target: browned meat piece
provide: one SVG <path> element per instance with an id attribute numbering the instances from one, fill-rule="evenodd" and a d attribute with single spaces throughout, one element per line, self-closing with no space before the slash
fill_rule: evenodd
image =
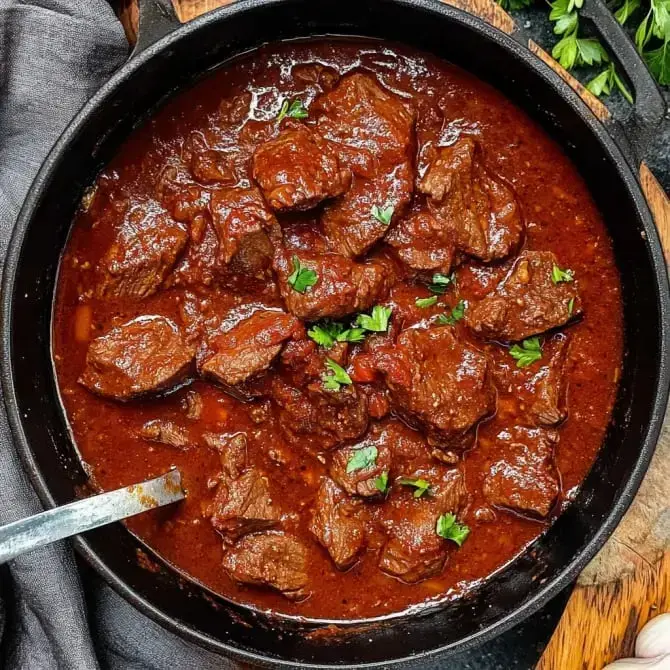
<path id="1" fill-rule="evenodd" d="M 431 483 L 430 493 L 415 499 L 408 491 L 398 491 L 391 499 L 386 510 L 388 517 L 385 521 L 389 538 L 381 554 L 379 565 L 380 569 L 408 583 L 415 583 L 440 573 L 443 569 L 449 553 L 457 547 L 436 534 L 437 521 L 440 516 L 448 513 L 457 514 L 465 503 L 466 491 L 462 474 L 458 470 L 435 467 L 429 472 L 416 473 Z"/>
<path id="2" fill-rule="evenodd" d="M 524 229 L 519 206 L 511 189 L 484 167 L 480 150 L 473 139 L 464 136 L 453 145 L 436 149 L 435 156 L 418 186 L 419 190 L 428 196 L 428 205 L 437 219 L 444 222 L 453 230 L 457 247 L 460 251 L 485 261 L 490 261 L 505 258 L 514 252 L 519 246 Z"/>
<path id="3" fill-rule="evenodd" d="M 411 158 L 413 152 L 415 115 L 413 110 L 397 96 L 385 90 L 372 78 L 364 74 L 356 73 L 343 78 L 332 91 L 319 97 L 310 107 L 310 115 L 317 117 L 317 129 L 327 139 L 335 143 L 344 160 L 356 174 L 371 177 L 370 166 L 377 162 L 381 164 L 398 164 Z"/>
<path id="4" fill-rule="evenodd" d="M 79 379 L 80 383 L 94 393 L 117 400 L 126 401 L 151 392 L 167 391 L 185 380 L 190 370 L 195 352 L 194 347 L 186 343 L 178 327 L 170 320 L 161 316 L 141 316 L 112 329 L 106 334 L 92 341 L 87 352 L 85 369 Z"/>
<path id="5" fill-rule="evenodd" d="M 318 98 L 309 110 L 317 117 L 317 128 L 329 140 L 333 142 L 343 164 L 350 167 L 355 176 L 352 188 L 341 198 L 326 207 L 323 218 L 324 228 L 334 250 L 346 256 L 359 256 L 387 233 L 388 226 L 373 215 L 373 206 L 381 209 L 392 208 L 392 222 L 402 215 L 411 199 L 414 175 L 413 164 L 415 141 L 414 129 L 415 111 L 400 98 L 384 89 L 374 79 L 362 74 L 353 74 L 342 79 L 334 90 Z"/>
<path id="6" fill-rule="evenodd" d="M 305 126 L 295 124 L 295 127 L 282 131 L 277 138 L 259 146 L 253 157 L 253 177 L 259 185 L 270 207 L 278 211 L 301 210 L 310 209 L 326 199 L 340 195 L 350 186 L 351 174 L 347 168 L 341 168 L 336 153 L 320 135 Z"/>
<path id="7" fill-rule="evenodd" d="M 247 439 L 245 433 L 238 433 L 233 435 L 223 434 L 218 434 L 206 432 L 202 436 L 206 445 L 214 449 L 219 453 L 222 469 L 222 474 L 225 480 L 229 481 L 237 479 L 241 476 L 247 465 Z"/>
<path id="8" fill-rule="evenodd" d="M 412 212 L 398 223 L 386 238 L 386 242 L 394 248 L 399 258 L 408 266 L 416 270 L 438 270 L 444 273 L 448 273 L 452 267 L 455 251 L 454 230 L 425 209 L 419 208 Z"/>
<path id="9" fill-rule="evenodd" d="M 344 387 L 337 391 L 326 391 L 320 382 L 310 384 L 302 390 L 289 386 L 278 378 L 274 378 L 272 384 L 273 398 L 279 409 L 279 423 L 284 434 L 290 442 L 304 446 L 312 446 L 320 451 L 331 448 L 345 441 L 357 439 L 366 431 L 368 424 L 367 397 L 358 391 L 354 385 Z"/>
<path id="10" fill-rule="evenodd" d="M 303 292 L 297 291 L 287 282 L 294 270 L 293 255 L 284 250 L 278 250 L 275 255 L 274 268 L 278 276 L 280 292 L 288 310 L 299 318 L 307 320 L 315 320 L 326 317 L 338 318 L 353 313 L 366 310 L 385 298 L 389 288 L 391 270 L 387 265 L 376 261 L 357 263 L 336 254 L 317 254 L 302 252 L 296 255 L 302 266 L 316 272 L 317 282 Z"/>
<path id="11" fill-rule="evenodd" d="M 173 447 L 182 449 L 188 446 L 190 442 L 186 429 L 168 420 L 156 419 L 146 423 L 140 431 L 140 435 L 143 439 L 168 445 Z"/>
<path id="12" fill-rule="evenodd" d="M 189 173 L 186 166 L 178 159 L 171 159 L 164 167 L 159 177 L 156 190 L 158 199 L 167 209 L 175 220 L 186 223 L 193 222 L 196 216 L 201 216 L 208 212 L 211 195 L 210 190 L 195 182 Z"/>
<path id="13" fill-rule="evenodd" d="M 365 537 L 365 521 L 361 504 L 352 500 L 330 479 L 324 478 L 318 491 L 314 507 L 310 530 L 329 553 L 333 561 L 340 570 L 351 568 L 362 548 Z"/>
<path id="14" fill-rule="evenodd" d="M 524 396 L 527 389 L 530 393 L 530 398 L 527 411 L 531 419 L 539 425 L 551 426 L 561 422 L 567 417 L 566 397 L 566 388 L 564 370 L 568 349 L 568 338 L 560 338 L 547 365 L 542 366 L 521 391 Z"/>
<path id="15" fill-rule="evenodd" d="M 220 481 L 211 509 L 212 513 L 211 520 L 212 525 L 223 537 L 226 542 L 233 543 L 245 534 L 266 530 L 276 525 L 280 518 L 280 512 L 271 495 L 267 478 L 253 467 L 245 472 L 233 481 Z"/>
<path id="16" fill-rule="evenodd" d="M 198 181 L 204 184 L 217 184 L 234 185 L 238 180 L 230 155 L 210 148 L 202 132 L 194 131 L 187 139 L 182 151 L 182 158 L 190 164 L 191 172 Z"/>
<path id="17" fill-rule="evenodd" d="M 145 298 L 156 292 L 175 264 L 187 243 L 188 235 L 184 228 L 170 218 L 155 201 L 148 204 L 134 206 L 128 211 L 112 245 L 101 259 L 99 269 L 100 281 L 97 287 L 97 296 L 103 298 Z"/>
<path id="18" fill-rule="evenodd" d="M 292 78 L 296 81 L 303 82 L 308 85 L 310 84 L 322 91 L 329 91 L 336 85 L 340 77 L 338 71 L 334 68 L 317 63 L 299 63 L 292 66 L 291 71 Z"/>
<path id="19" fill-rule="evenodd" d="M 365 440 L 358 444 L 341 448 L 333 454 L 329 471 L 331 476 L 347 493 L 364 497 L 379 496 L 383 493 L 375 483 L 385 472 L 387 476 L 391 467 L 391 453 L 387 446 L 380 442 L 375 443 L 371 441 Z"/>
<path id="20" fill-rule="evenodd" d="M 229 264 L 234 258 L 240 254 L 248 253 L 249 248 L 261 248 L 270 250 L 269 242 L 265 231 L 277 223 L 274 216 L 267 208 L 259 190 L 255 188 L 224 188 L 213 192 L 210 204 L 211 215 L 219 240 L 219 259 L 222 264 Z"/>
<path id="21" fill-rule="evenodd" d="M 386 171 L 380 170 L 374 178 L 355 177 L 351 188 L 340 198 L 327 205 L 324 210 L 322 218 L 325 233 L 333 251 L 351 258 L 365 253 L 371 246 L 385 235 L 393 223 L 404 214 L 411 200 L 414 176 L 412 164 L 407 161 L 391 167 Z M 380 220 L 374 213 L 391 207 L 392 214 L 388 224 Z"/>
<path id="22" fill-rule="evenodd" d="M 200 373 L 225 385 L 233 386 L 246 380 L 253 375 L 268 368 L 281 349 L 284 342 L 302 329 L 299 321 L 291 315 L 280 311 L 256 311 L 251 317 L 242 321 L 230 330 L 215 337 L 206 344 L 210 354 L 205 357 L 199 367 Z"/>
<path id="23" fill-rule="evenodd" d="M 582 313 L 581 305 L 575 282 L 553 283 L 552 278 L 552 268 L 558 264 L 555 255 L 551 252 L 525 251 L 519 256 L 510 272 L 490 295 L 470 306 L 466 313 L 466 322 L 475 333 L 484 337 L 497 340 L 518 341 L 561 326 Z"/>
<path id="24" fill-rule="evenodd" d="M 202 414 L 203 404 L 202 396 L 196 391 L 191 389 L 187 391 L 181 402 L 181 405 L 185 412 L 187 417 L 192 420 L 197 421 Z"/>
<path id="25" fill-rule="evenodd" d="M 485 496 L 492 505 L 535 517 L 545 518 L 552 509 L 560 491 L 560 481 L 553 461 L 554 447 L 558 440 L 558 433 L 552 429 L 516 427 L 499 433 L 496 443 L 496 455 L 500 458 L 489 465 L 484 481 L 483 490 Z"/>
<path id="26" fill-rule="evenodd" d="M 456 339 L 448 326 L 427 329 L 412 328 L 402 332 L 393 346 L 381 347 L 374 352 L 377 367 L 384 373 L 395 410 L 411 425 L 424 430 L 430 444 L 460 452 L 472 446 L 478 422 L 495 410 L 496 393 L 492 382 L 487 356 L 473 347 Z"/>
<path id="27" fill-rule="evenodd" d="M 238 583 L 267 587 L 277 590 L 290 600 L 299 601 L 309 596 L 308 560 L 306 548 L 295 538 L 287 534 L 276 532 L 248 535 L 240 541 L 224 555 L 223 566 L 230 577 Z"/>

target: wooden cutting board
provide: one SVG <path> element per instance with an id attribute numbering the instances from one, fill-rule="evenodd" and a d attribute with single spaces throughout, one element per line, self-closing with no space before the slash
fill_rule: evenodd
<path id="1" fill-rule="evenodd" d="M 670 506 L 668 482 L 670 478 L 670 412 L 666 417 L 665 427 L 650 469 L 632 506 L 608 543 L 581 575 L 560 622 L 538 665 L 536 670 L 601 670 L 604 665 L 618 658 L 632 655 L 636 632 L 651 618 L 664 611 L 670 611 Z M 662 241 L 666 257 L 670 262 L 670 200 L 644 163 L 640 170 L 640 179 Z M 504 32 L 510 33 L 514 26 L 513 19 L 491 0 L 442 0 L 480 17 Z M 529 48 L 569 83 L 602 121 L 610 116 L 607 107 L 589 92 L 534 42 L 529 41 Z M 225 4 L 231 0 L 173 0 L 177 16 L 184 22 Z M 119 13 L 130 42 L 135 41 L 137 21 L 137 0 L 122 0 Z"/>

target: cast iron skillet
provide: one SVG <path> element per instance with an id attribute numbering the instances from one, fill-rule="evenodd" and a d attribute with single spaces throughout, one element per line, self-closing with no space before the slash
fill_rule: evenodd
<path id="1" fill-rule="evenodd" d="M 56 392 L 50 354 L 51 307 L 60 256 L 82 191 L 117 150 L 120 142 L 167 97 L 231 57 L 268 41 L 325 34 L 361 35 L 399 41 L 430 51 L 467 69 L 490 82 L 539 121 L 563 147 L 580 170 L 606 220 L 622 276 L 626 326 L 626 353 L 620 391 L 605 444 L 573 504 L 528 552 L 488 580 L 466 599 L 422 612 L 392 616 L 366 624 L 354 621 L 324 635 L 324 623 L 269 616 L 218 598 L 169 569 L 155 573 L 139 568 L 135 555 L 140 543 L 121 525 L 100 529 L 74 541 L 78 551 L 119 593 L 152 618 L 190 640 L 240 660 L 273 666 L 332 667 L 377 667 L 403 660 L 418 667 L 429 655 L 442 651 L 442 659 L 490 639 L 534 612 L 574 578 L 611 533 L 628 506 L 649 463 L 659 433 L 668 394 L 668 320 L 670 304 L 666 270 L 658 237 L 635 174 L 648 136 L 655 130 L 664 112 L 662 98 L 631 45 L 599 0 L 586 0 L 584 9 L 620 61 L 638 100 L 624 125 L 601 125 L 568 85 L 525 48 L 521 34 L 509 37 L 468 14 L 433 0 L 243 0 L 178 28 L 166 0 L 144 0 L 139 45 L 129 62 L 89 101 L 61 137 L 38 174 L 22 210 L 9 249 L 2 285 L 2 383 L 13 436 L 34 486 L 46 507 L 70 502 L 87 479 L 69 435 Z"/>

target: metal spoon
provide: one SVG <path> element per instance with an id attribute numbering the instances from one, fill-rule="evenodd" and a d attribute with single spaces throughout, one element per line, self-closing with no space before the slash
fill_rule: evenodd
<path id="1" fill-rule="evenodd" d="M 163 476 L 113 491 L 94 496 L 53 509 L 0 527 L 0 564 L 12 559 L 18 555 L 64 538 L 184 499 L 185 495 L 181 485 L 181 473 L 176 468 Z"/>

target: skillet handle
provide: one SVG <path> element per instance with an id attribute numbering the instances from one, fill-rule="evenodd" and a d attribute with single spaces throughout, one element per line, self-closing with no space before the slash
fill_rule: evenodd
<path id="1" fill-rule="evenodd" d="M 638 53 L 632 41 L 602 0 L 585 0 L 580 14 L 591 21 L 600 36 L 632 85 L 635 100 L 630 114 L 620 122 L 623 129 L 624 138 L 615 138 L 628 144 L 626 153 L 635 160 L 635 167 L 639 167 L 651 139 L 658 130 L 666 112 L 666 105 L 662 94 L 642 58 Z"/>
<path id="2" fill-rule="evenodd" d="M 131 54 L 131 58 L 143 51 L 152 44 L 178 28 L 181 24 L 176 14 L 171 0 L 139 0 L 137 39 Z"/>

